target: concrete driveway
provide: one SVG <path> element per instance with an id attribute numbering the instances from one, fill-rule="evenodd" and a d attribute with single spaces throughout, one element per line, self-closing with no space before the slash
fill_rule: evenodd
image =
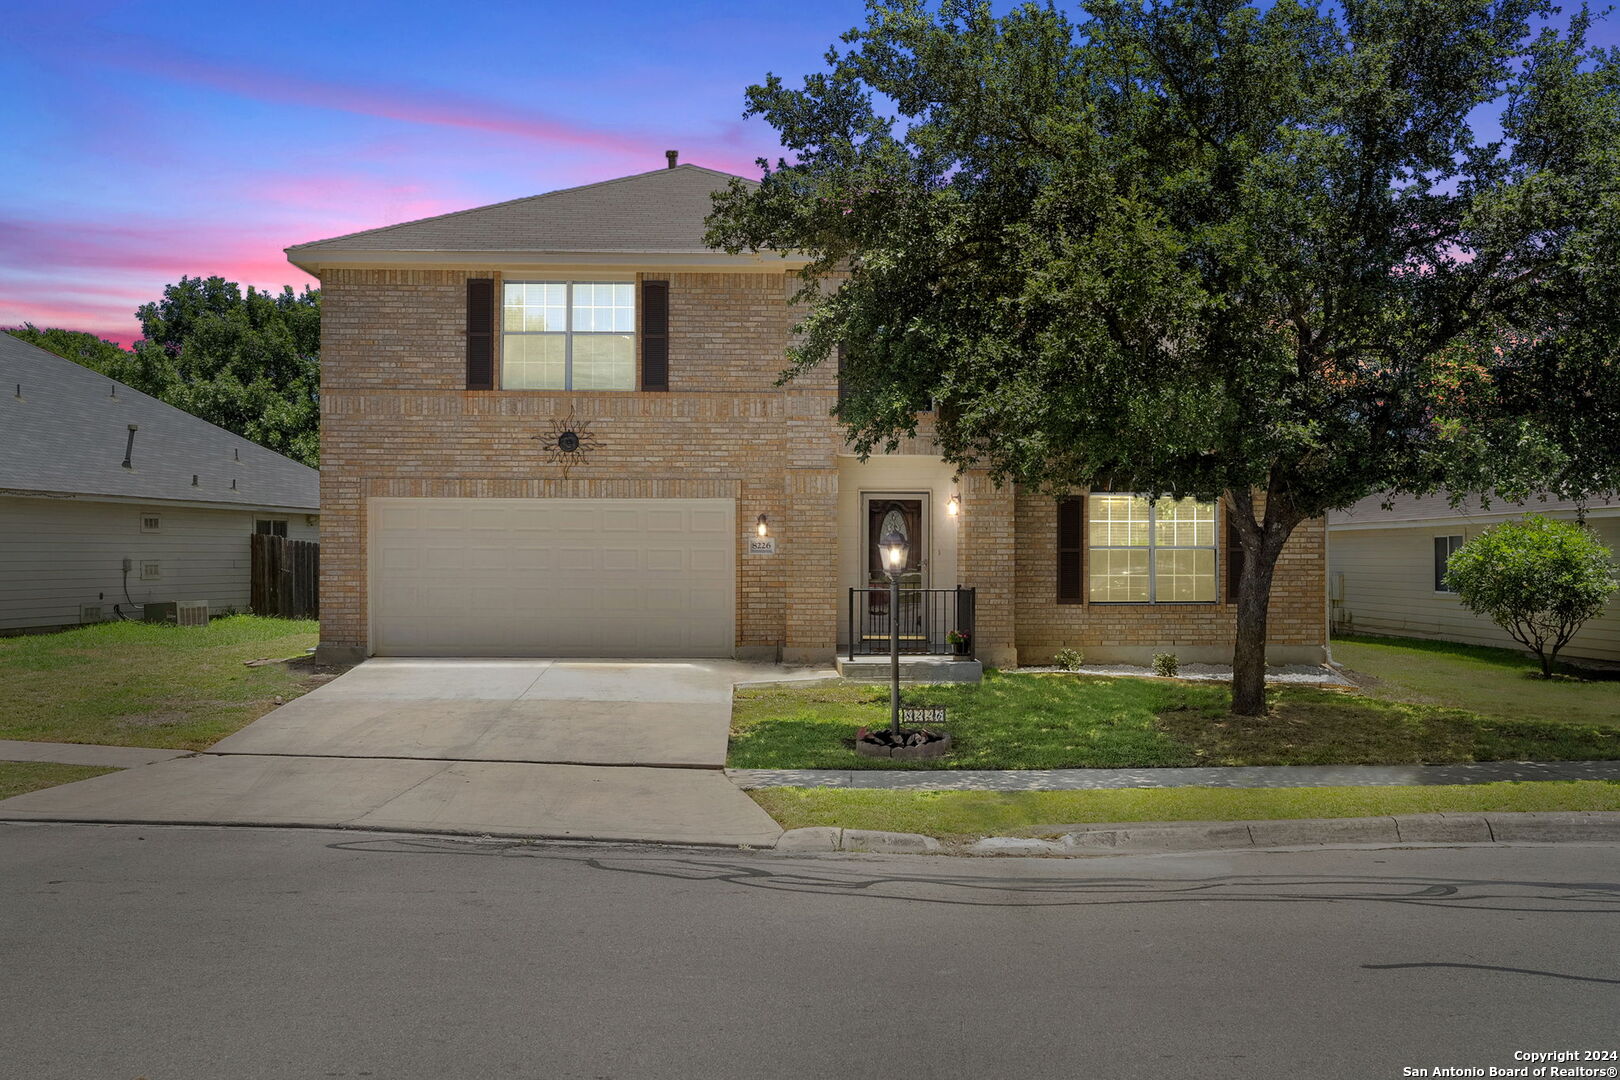
<path id="1" fill-rule="evenodd" d="M 211 748 L 213 753 L 720 768 L 725 760 L 733 685 L 743 681 L 825 676 L 826 672 L 724 661 L 660 661 L 378 658 L 367 661 L 337 679 L 281 707 Z"/>
<path id="2" fill-rule="evenodd" d="M 281 707 L 205 752 L 26 794 L 0 803 L 0 819 L 196 824 L 329 826 L 512 836 L 772 846 L 782 830 L 723 774 L 732 689 L 739 682 L 822 678 L 831 672 L 719 661 L 600 661 L 376 659 Z"/>

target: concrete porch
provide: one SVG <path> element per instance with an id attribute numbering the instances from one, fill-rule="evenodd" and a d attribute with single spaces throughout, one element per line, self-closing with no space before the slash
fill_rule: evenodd
<path id="1" fill-rule="evenodd" d="M 984 666 L 976 659 L 953 655 L 901 655 L 900 660 L 900 677 L 902 682 L 915 683 L 935 683 L 980 682 Z M 852 658 L 847 653 L 837 657 L 836 666 L 841 677 L 863 681 L 887 681 L 890 677 L 890 662 L 888 657 L 863 655 Z"/>

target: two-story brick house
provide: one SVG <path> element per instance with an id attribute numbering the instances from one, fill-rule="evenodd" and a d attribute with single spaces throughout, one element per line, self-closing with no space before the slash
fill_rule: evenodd
<path id="1" fill-rule="evenodd" d="M 322 651 L 333 658 L 375 655 L 731 656 L 792 661 L 827 660 L 839 649 L 886 649 L 888 598 L 865 588 L 881 581 L 875 540 L 896 528 L 912 543 L 905 588 L 899 619 L 908 650 L 944 651 L 949 628 L 971 629 L 972 649 L 987 665 L 1040 662 L 1065 645 L 1085 649 L 1089 660 L 1140 660 L 1166 649 L 1189 661 L 1228 661 L 1236 610 L 1221 506 L 1082 491 L 1063 501 L 992 485 L 977 472 L 955 477 L 926 437 L 864 463 L 848 452 L 833 417 L 838 373 L 829 368 L 778 386 L 792 323 L 793 259 L 715 252 L 701 243 L 711 195 L 728 176 L 674 161 L 667 169 L 292 247 L 288 258 L 323 282 Z M 1298 529 L 1277 571 L 1270 628 L 1274 661 L 1317 661 L 1325 654 L 1324 527 L 1314 521 Z"/>

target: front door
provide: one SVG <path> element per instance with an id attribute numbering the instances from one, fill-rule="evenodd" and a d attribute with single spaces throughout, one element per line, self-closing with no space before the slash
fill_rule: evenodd
<path id="1" fill-rule="evenodd" d="M 927 498 L 923 494 L 863 494 L 867 592 L 857 633 L 863 644 L 863 651 L 886 652 L 891 633 L 897 632 L 901 653 L 931 653 L 925 590 L 928 574 Z M 879 546 L 883 536 L 896 531 L 910 543 L 907 564 L 900 578 L 900 601 L 897 612 L 890 612 L 890 579 L 884 570 Z"/>
<path id="2" fill-rule="evenodd" d="M 868 494 L 864 497 L 866 504 L 866 535 L 865 542 L 868 587 L 887 588 L 890 582 L 883 566 L 879 545 L 882 538 L 890 532 L 898 532 L 910 542 L 908 561 L 900 582 L 902 590 L 927 588 L 928 548 L 925 524 L 925 499 L 919 495 Z"/>

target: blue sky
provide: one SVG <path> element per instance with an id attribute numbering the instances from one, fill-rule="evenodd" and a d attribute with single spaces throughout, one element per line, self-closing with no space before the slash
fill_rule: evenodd
<path id="1" fill-rule="evenodd" d="M 743 89 L 772 70 L 792 80 L 820 67 L 824 50 L 864 16 L 860 0 L 823 0 L 818 3 L 612 0 L 583 3 L 440 3 L 356 0 L 274 4 L 57 2 L 47 5 L 0 0 L 10 46 L 0 54 L 0 129 L 8 153 L 0 177 L 0 326 L 29 321 L 92 331 L 127 343 L 136 332 L 133 310 L 181 275 L 219 273 L 258 287 L 309 283 L 281 254 L 289 244 L 660 167 L 665 149 L 680 148 L 683 161 L 739 172 L 779 150 L 769 127 L 741 119 Z M 1611 22 L 1601 37 L 1618 40 Z"/>

